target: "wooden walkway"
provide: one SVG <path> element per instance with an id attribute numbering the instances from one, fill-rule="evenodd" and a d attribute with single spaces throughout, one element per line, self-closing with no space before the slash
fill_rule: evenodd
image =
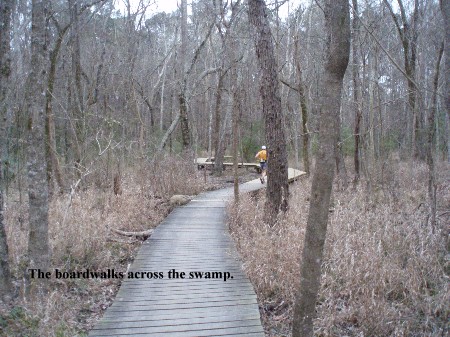
<path id="1" fill-rule="evenodd" d="M 157 227 L 151 237 L 143 244 L 129 272 L 163 272 L 163 279 L 125 279 L 113 304 L 109 307 L 100 321 L 90 332 L 88 336 L 172 336 L 189 337 L 212 336 L 264 336 L 256 297 L 253 287 L 243 272 L 237 251 L 225 225 L 225 205 L 233 193 L 232 187 L 200 194 L 187 205 L 177 208 Z M 241 185 L 240 191 L 245 192 L 259 189 L 263 186 L 258 179 Z M 185 278 L 168 278 L 168 271 L 174 269 L 178 273 L 185 272 Z M 302 174 L 300 170 L 291 174 Z M 215 274 L 205 275 L 206 271 Z"/>

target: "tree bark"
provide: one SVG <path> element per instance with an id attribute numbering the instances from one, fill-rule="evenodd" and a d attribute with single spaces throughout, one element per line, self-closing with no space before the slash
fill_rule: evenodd
<path id="1" fill-rule="evenodd" d="M 295 62 L 297 72 L 298 92 L 300 100 L 300 104 L 302 120 L 302 131 L 303 145 L 302 152 L 304 171 L 309 175 L 310 171 L 309 154 L 309 140 L 308 119 L 308 115 L 307 100 L 306 98 L 302 75 L 302 70 L 300 58 L 299 33 L 297 33 L 294 42 L 295 48 L 294 52 Z"/>
<path id="2" fill-rule="evenodd" d="M 437 107 L 437 98 L 438 86 L 440 71 L 440 65 L 442 57 L 444 50 L 444 44 L 443 42 L 439 50 L 435 68 L 435 72 L 433 81 L 433 85 L 432 104 L 430 113 L 428 119 L 428 131 L 427 154 L 428 176 L 428 197 L 430 205 L 431 223 L 432 228 L 434 229 L 436 221 L 436 175 L 435 168 L 433 151 L 435 142 L 435 119 Z"/>
<path id="3" fill-rule="evenodd" d="M 288 171 L 285 134 L 283 129 L 281 99 L 279 92 L 279 85 L 277 73 L 277 67 L 272 40 L 266 5 L 263 0 L 249 0 L 249 19 L 255 28 L 256 32 L 255 43 L 256 52 L 261 73 L 260 93 L 262 98 L 268 151 L 268 173 L 265 210 L 265 219 L 270 225 L 274 225 L 279 211 L 286 211 L 288 206 Z"/>
<path id="4" fill-rule="evenodd" d="M 8 100 L 7 102 L 8 90 L 8 86 L 11 69 L 10 43 L 11 23 L 11 16 L 13 4 L 13 0 L 5 0 L 0 2 L 0 298 L 4 297 L 10 293 L 12 289 L 7 240 L 4 219 L 4 200 L 3 200 L 5 181 L 3 164 L 6 145 L 7 130 L 6 127 Z"/>
<path id="5" fill-rule="evenodd" d="M 355 172 L 354 183 L 358 183 L 360 176 L 360 160 L 359 156 L 360 150 L 360 130 L 362 115 L 362 105 L 360 92 L 360 88 L 359 61 L 359 50 L 358 46 L 359 32 L 359 21 L 358 0 L 352 0 L 353 9 L 352 32 L 352 69 L 353 91 L 353 100 L 355 112 L 354 137 L 354 168 Z"/>
<path id="6" fill-rule="evenodd" d="M 444 93 L 445 107 L 447 111 L 447 116 L 450 120 L 450 71 L 447 70 L 450 68 L 450 34 L 447 34 L 450 30 L 450 2 L 445 0 L 440 0 L 441 9 L 444 20 L 444 32 L 448 32 L 445 34 L 445 45 L 444 49 L 445 59 L 445 70 L 446 68 L 445 75 L 444 82 L 445 80 Z M 450 155 L 448 159 L 450 162 Z M 450 148 L 449 151 L 450 154 Z"/>
<path id="7" fill-rule="evenodd" d="M 46 148 L 47 162 L 47 173 L 49 182 L 54 178 L 57 185 L 60 191 L 64 190 L 64 184 L 60 167 L 57 155 L 56 144 L 56 135 L 54 118 L 53 105 L 52 106 L 57 63 L 59 54 L 64 36 L 70 26 L 68 25 L 61 29 L 58 27 L 58 36 L 52 51 L 50 53 L 50 64 L 46 96 L 46 134 L 47 144 Z"/>
<path id="8" fill-rule="evenodd" d="M 222 94 L 224 82 L 225 75 L 224 70 L 220 70 L 218 77 L 219 77 L 217 86 L 216 95 L 215 116 L 214 131 L 215 129 L 214 135 L 215 133 L 214 140 L 214 151 L 215 155 L 214 166 L 214 170 L 213 168 L 215 174 L 221 176 L 223 169 L 223 162 L 224 154 L 222 150 L 223 146 L 220 135 L 221 134 L 222 104 Z"/>
<path id="9" fill-rule="evenodd" d="M 336 149 L 336 145 L 339 133 L 339 118 L 343 78 L 348 64 L 350 41 L 349 5 L 347 0 L 326 0 L 324 5 L 325 25 L 327 36 L 327 49 L 320 117 L 319 134 L 319 148 L 316 157 L 316 167 L 313 177 L 309 212 L 302 255 L 301 276 L 299 287 L 295 303 L 293 323 L 293 337 L 304 337 L 313 336 L 313 320 L 315 316 L 315 306 L 318 292 L 320 288 L 321 266 L 326 235 L 330 200 L 335 169 L 334 164 Z"/>
<path id="10" fill-rule="evenodd" d="M 181 39 L 180 62 L 180 74 L 184 77 L 181 83 L 181 88 L 180 92 L 178 96 L 179 102 L 179 107 L 181 128 L 183 149 L 188 150 L 190 146 L 190 134 L 188 118 L 188 109 L 186 93 L 187 89 L 186 61 L 187 59 L 187 45 L 188 41 L 187 34 L 187 0 L 181 0 Z"/>
<path id="11" fill-rule="evenodd" d="M 44 271 L 48 270 L 49 266 L 48 221 L 48 187 L 46 171 L 45 144 L 45 119 L 46 99 L 45 95 L 47 76 L 47 29 L 46 25 L 48 12 L 48 0 L 32 0 L 31 61 L 32 67 L 28 79 L 26 101 L 26 108 L 28 116 L 28 131 L 29 135 L 27 149 L 29 212 L 29 223 L 30 223 L 28 248 L 29 268 L 39 268 Z M 45 283 L 39 281 L 41 289 L 45 290 Z M 32 282 L 32 292 L 37 289 Z"/>

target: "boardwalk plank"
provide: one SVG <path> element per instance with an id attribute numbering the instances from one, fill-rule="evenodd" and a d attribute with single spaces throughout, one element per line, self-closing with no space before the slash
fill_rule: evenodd
<path id="1" fill-rule="evenodd" d="M 182 324 L 162 326 L 148 326 L 124 328 L 112 328 L 97 330 L 93 330 L 96 336 L 111 336 L 118 335 L 120 336 L 133 335 L 131 336 L 144 334 L 149 335 L 158 335 L 163 334 L 168 336 L 178 334 L 178 336 L 221 336 L 233 333 L 240 333 L 245 334 L 248 332 L 263 332 L 259 318 L 258 319 L 254 319 L 242 321 L 220 322 L 206 322 L 198 324 Z"/>

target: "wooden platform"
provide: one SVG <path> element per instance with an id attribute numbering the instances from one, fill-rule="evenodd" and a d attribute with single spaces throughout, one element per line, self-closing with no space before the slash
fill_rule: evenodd
<path id="1" fill-rule="evenodd" d="M 198 169 L 212 169 L 214 165 L 214 161 L 209 160 L 209 158 L 198 158 L 197 157 L 196 162 Z M 246 168 L 253 168 L 258 172 L 260 172 L 260 167 L 259 163 L 249 163 L 239 162 L 238 165 L 239 168 L 245 167 Z M 230 162 L 225 162 L 222 164 L 224 169 L 227 167 L 232 167 L 234 163 Z"/>
<path id="2" fill-rule="evenodd" d="M 95 327 L 90 331 L 89 336 L 176 336 L 184 337 L 217 336 L 264 336 L 256 297 L 253 287 L 243 272 L 237 251 L 225 225 L 225 206 L 233 192 L 232 187 L 200 194 L 187 205 L 175 209 L 155 230 L 151 237 L 142 246 L 130 270 L 132 272 L 163 272 L 163 279 L 125 279 L 112 306 L 108 308 L 103 317 Z M 239 186 L 242 192 L 260 189 L 264 185 L 257 179 Z M 190 278 L 190 272 L 194 273 L 216 272 L 213 278 Z M 185 278 L 168 278 L 168 272 L 173 269 L 178 273 L 185 272 Z M 298 177 L 300 172 L 290 170 L 291 179 Z"/>

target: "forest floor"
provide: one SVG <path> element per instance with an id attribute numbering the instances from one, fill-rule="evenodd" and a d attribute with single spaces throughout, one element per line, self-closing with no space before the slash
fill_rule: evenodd
<path id="1" fill-rule="evenodd" d="M 11 265 L 16 291 L 14 299 L 7 303 L 0 302 L 0 336 L 85 336 L 106 310 L 113 302 L 121 283 L 121 278 L 56 278 L 56 269 L 63 271 L 82 271 L 126 272 L 137 253 L 143 241 L 135 238 L 130 238 L 115 234 L 111 229 L 138 232 L 156 227 L 169 213 L 175 207 L 169 203 L 170 196 L 177 194 L 192 195 L 204 191 L 232 186 L 233 182 L 232 170 L 227 169 L 222 177 L 215 177 L 207 173 L 206 179 L 203 171 L 197 171 L 195 167 L 186 169 L 186 165 L 177 159 L 169 158 L 166 163 L 159 163 L 158 167 L 135 169 L 123 173 L 119 195 L 114 195 L 112 184 L 101 184 L 102 177 L 92 175 L 85 183 L 86 187 L 78 190 L 71 197 L 66 194 L 53 197 L 50 203 L 49 220 L 49 231 L 52 260 L 51 270 L 53 275 L 48 281 L 48 297 L 34 301 L 25 296 L 26 258 L 28 230 L 27 199 L 26 193 L 19 195 L 17 190 L 11 189 L 8 195 L 5 219 Z M 240 169 L 240 183 L 257 178 L 258 174 L 252 170 Z"/>

